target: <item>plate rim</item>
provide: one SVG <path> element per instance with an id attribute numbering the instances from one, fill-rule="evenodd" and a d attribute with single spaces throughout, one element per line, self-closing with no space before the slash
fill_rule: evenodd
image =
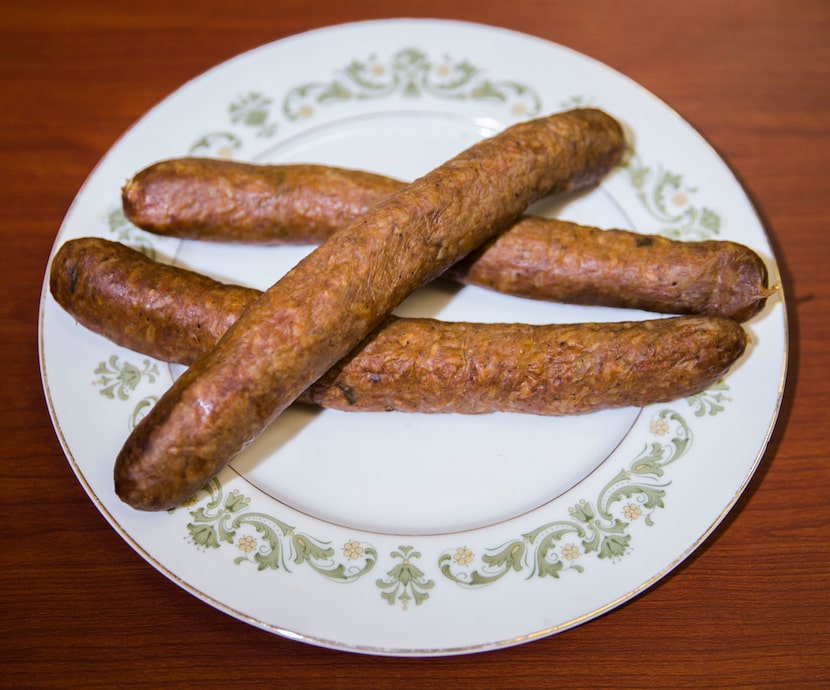
<path id="1" fill-rule="evenodd" d="M 205 593 L 178 576 L 144 549 L 114 516 L 89 483 L 69 446 L 53 403 L 47 371 L 44 341 L 45 305 L 50 298 L 48 273 L 53 255 L 64 239 L 65 222 L 99 168 L 115 148 L 151 113 L 160 110 L 172 95 L 185 90 L 197 80 L 206 79 L 216 70 L 246 56 L 251 56 L 266 47 L 331 31 L 371 25 L 382 26 L 402 22 L 414 22 L 433 25 L 467 27 L 511 34 L 518 39 L 534 41 L 568 51 L 580 59 L 590 61 L 625 81 L 675 115 L 675 111 L 655 95 L 623 74 L 589 56 L 552 41 L 514 30 L 475 22 L 426 18 L 385 18 L 341 23 L 293 34 L 250 49 L 218 64 L 184 83 L 137 119 L 107 150 L 92 169 L 76 194 L 63 219 L 50 252 L 40 296 L 38 316 L 38 354 L 42 386 L 53 427 L 63 450 L 78 481 L 95 506 L 119 535 L 147 562 L 166 577 L 199 599 L 241 621 L 287 638 L 333 649 L 387 656 L 439 656 L 471 653 L 512 646 L 557 633 L 589 621 L 636 597 L 662 579 L 702 546 L 731 512 L 753 478 L 765 455 L 781 411 L 789 364 L 790 334 L 785 293 L 782 286 L 777 297 L 780 306 L 783 346 L 781 366 L 778 376 L 777 397 L 769 423 L 761 439 L 758 451 L 741 484 L 737 487 L 728 503 L 714 519 L 707 530 L 665 567 L 633 590 L 607 604 L 568 621 L 518 637 L 486 643 L 429 649 L 387 648 L 350 644 L 307 635 L 254 618 Z M 729 165 L 692 125 L 680 118 L 716 159 L 720 161 L 741 190 L 765 238 L 769 241 L 767 229 L 756 207 Z M 776 255 L 770 250 L 770 259 L 777 264 Z"/>

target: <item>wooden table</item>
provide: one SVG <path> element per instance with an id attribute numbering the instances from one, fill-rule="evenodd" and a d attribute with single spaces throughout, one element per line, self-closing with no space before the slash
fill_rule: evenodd
<path id="1" fill-rule="evenodd" d="M 826 234 L 830 221 L 830 4 L 823 0 L 706 0 L 669 4 L 662 0 L 562 2 L 469 0 L 328 3 L 167 0 L 132 4 L 85 0 L 71 3 L 38 0 L 3 4 L 0 10 L 0 175 L 2 236 L 8 279 L 2 280 L 2 478 L 0 687 L 336 687 L 491 688 L 598 687 L 827 687 L 830 682 L 829 530 L 827 410 L 830 406 L 830 301 L 821 283 L 830 261 Z M 127 127 L 180 84 L 235 54 L 293 33 L 330 24 L 386 16 L 430 16 L 490 23 L 540 36 L 588 54 L 631 77 L 671 105 L 709 140 L 739 177 L 763 218 L 780 261 L 789 308 L 790 372 L 779 421 L 762 464 L 744 496 L 713 536 L 683 565 L 643 595 L 592 622 L 553 637 L 514 648 L 464 657 L 421 659 L 376 658 L 319 649 L 268 634 L 230 618 L 182 591 L 139 558 L 110 528 L 76 482 L 52 429 L 40 384 L 37 351 L 37 310 L 44 268 L 63 215 L 92 168 Z"/>

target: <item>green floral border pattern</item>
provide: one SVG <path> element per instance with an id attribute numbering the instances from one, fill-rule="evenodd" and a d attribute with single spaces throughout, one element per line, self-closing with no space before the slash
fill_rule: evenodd
<path id="1" fill-rule="evenodd" d="M 460 585 L 474 587 L 490 584 L 513 572 L 528 571 L 527 577 L 558 577 L 566 570 L 583 573 L 584 567 L 576 562 L 583 556 L 594 552 L 599 559 L 619 560 L 629 551 L 632 537 L 628 530 L 633 522 L 641 518 L 647 526 L 653 526 L 653 512 L 664 507 L 667 483 L 659 483 L 667 466 L 684 455 L 692 443 L 691 431 L 682 416 L 670 409 L 663 409 L 654 415 L 649 426 L 650 433 L 657 439 L 646 446 L 627 468 L 619 471 L 603 488 L 595 501 L 580 500 L 568 509 L 569 518 L 546 523 L 498 547 L 488 550 L 479 557 L 477 567 L 471 568 L 477 556 L 465 545 L 440 556 L 439 563 L 443 576 Z"/>
<path id="2" fill-rule="evenodd" d="M 347 102 L 384 98 L 394 95 L 413 99 L 427 96 L 444 99 L 486 102 L 500 106 L 508 106 L 511 115 L 517 117 L 533 117 L 541 111 L 541 101 L 537 93 L 527 85 L 514 81 L 490 79 L 484 71 L 464 59 L 458 60 L 447 54 L 433 59 L 418 48 L 409 47 L 399 51 L 386 60 L 373 53 L 364 59 L 355 59 L 338 71 L 330 81 L 310 82 L 296 87 L 287 93 L 282 105 L 282 113 L 288 120 L 309 119 L 320 108 Z"/>

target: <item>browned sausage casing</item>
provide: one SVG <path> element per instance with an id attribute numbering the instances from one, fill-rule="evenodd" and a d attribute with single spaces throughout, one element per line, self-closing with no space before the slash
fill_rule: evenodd
<path id="1" fill-rule="evenodd" d="M 541 218 L 525 217 L 510 229 L 450 268 L 446 274 L 463 283 L 476 285 L 512 295 L 575 304 L 630 308 L 666 314 L 718 315 L 744 321 L 757 314 L 774 291 L 767 288 L 767 267 L 756 253 L 744 245 L 728 241 L 676 241 L 657 235 L 645 235 L 618 229 L 605 230 Z"/>
<path id="2" fill-rule="evenodd" d="M 727 241 L 686 242 L 621 230 L 601 230 L 561 220 L 524 216 L 501 234 L 451 268 L 444 276 L 457 281 L 519 296 L 577 304 L 632 308 L 671 314 L 717 314 L 743 321 L 757 314 L 768 296 L 766 265 L 756 253 L 744 245 Z M 261 244 L 316 243 L 406 183 L 366 172 L 315 165 L 260 165 L 201 158 L 183 158 L 159 162 L 137 173 L 121 190 L 125 217 L 146 231 L 189 239 Z"/>
<path id="3" fill-rule="evenodd" d="M 122 189 L 122 205 L 126 218 L 144 230 L 158 234 L 198 240 L 262 244 L 289 244 L 320 243 L 376 202 L 406 186 L 405 182 L 366 172 L 316 165 L 299 164 L 279 166 L 255 165 L 223 160 L 199 158 L 178 158 L 159 162 L 137 173 Z"/>
<path id="4" fill-rule="evenodd" d="M 629 405 L 642 405 L 667 401 L 702 390 L 718 379 L 745 350 L 745 331 L 732 319 L 691 317 L 624 323 L 535 326 L 523 324 L 452 323 L 434 320 L 390 317 L 300 396 L 301 401 L 348 411 L 390 410 L 427 413 L 519 412 L 546 415 L 564 415 Z M 65 242 L 54 257 L 50 273 L 50 289 L 57 302 L 82 324 L 118 344 L 166 361 L 190 364 L 211 347 L 259 294 L 256 290 L 220 283 L 200 274 L 155 262 L 125 245 L 97 238 L 82 238 Z"/>
<path id="5" fill-rule="evenodd" d="M 440 274 L 513 221 L 531 203 L 548 194 L 590 184 L 619 162 L 625 144 L 621 128 L 615 120 L 600 110 L 580 109 L 520 123 L 467 149 L 418 180 L 382 200 L 326 240 L 252 303 L 213 348 L 187 369 L 134 429 L 115 460 L 115 492 L 136 509 L 159 510 L 180 504 L 254 440 L 276 416 L 362 340 L 415 289 Z"/>

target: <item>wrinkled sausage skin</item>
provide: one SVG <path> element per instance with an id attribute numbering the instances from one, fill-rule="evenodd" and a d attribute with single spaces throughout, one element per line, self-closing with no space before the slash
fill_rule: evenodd
<path id="1" fill-rule="evenodd" d="M 605 408 L 663 402 L 696 392 L 716 381 L 744 351 L 746 340 L 743 329 L 731 319 L 691 317 L 604 324 L 544 325 L 441 322 L 437 320 L 389 317 L 299 397 L 300 401 L 348 411 L 397 411 L 431 413 L 460 413 L 519 412 L 543 415 L 577 414 Z M 97 238 L 82 238 L 64 243 L 52 261 L 49 284 L 57 302 L 83 325 L 123 346 L 157 358 L 189 365 L 210 348 L 258 295 L 256 290 L 220 283 L 194 272 L 160 264 L 121 244 Z"/>
<path id="2" fill-rule="evenodd" d="M 575 304 L 639 309 L 656 313 L 718 315 L 744 322 L 759 312 L 772 292 L 767 286 L 767 269 L 762 259 L 748 247 L 731 241 L 676 241 L 657 235 L 645 235 L 618 229 L 604 230 L 564 221 L 525 217 L 512 228 L 449 269 L 447 275 L 462 283 L 476 285 L 512 295 Z"/>
<path id="3" fill-rule="evenodd" d="M 319 243 L 377 201 L 404 187 L 406 183 L 366 172 L 303 164 L 280 166 L 254 165 L 224 160 L 197 158 L 183 158 L 163 161 L 142 170 L 122 187 L 122 205 L 126 218 L 141 228 L 153 233 L 200 240 L 247 243 L 258 237 L 261 244 L 288 244 Z"/>

